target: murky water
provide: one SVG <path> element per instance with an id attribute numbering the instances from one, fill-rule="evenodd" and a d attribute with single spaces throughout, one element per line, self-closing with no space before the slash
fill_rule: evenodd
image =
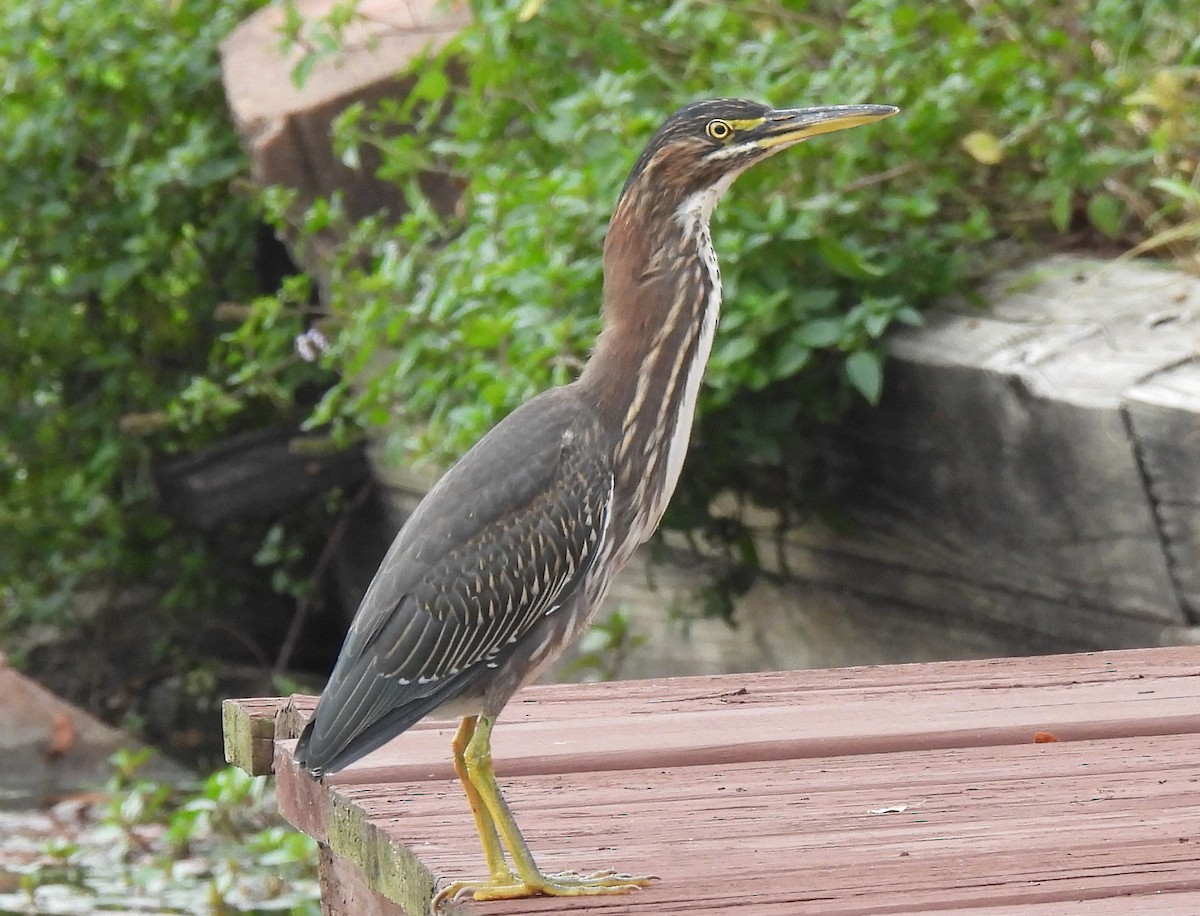
<path id="1" fill-rule="evenodd" d="M 81 795 L 45 809 L 14 809 L 15 798 L 5 799 L 0 814 L 0 916 L 82 916 L 86 914 L 215 914 L 292 914 L 306 916 L 319 913 L 318 890 L 307 840 L 272 826 L 248 836 L 222 836 L 219 828 L 196 819 L 187 821 L 188 835 L 181 841 L 179 820 L 165 819 L 123 826 L 111 814 L 112 799 L 94 795 Z"/>

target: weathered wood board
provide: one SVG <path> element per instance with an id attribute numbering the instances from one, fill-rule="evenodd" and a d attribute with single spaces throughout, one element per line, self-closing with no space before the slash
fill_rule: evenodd
<path id="1" fill-rule="evenodd" d="M 495 735 L 496 768 L 542 866 L 552 870 L 612 867 L 661 877 L 652 887 L 631 897 L 457 904 L 451 912 L 497 914 L 550 912 L 795 914 L 938 913 L 1188 913 L 1200 903 L 1200 647 L 984 661 L 530 688 L 512 703 Z M 421 912 L 435 885 L 451 876 L 474 875 L 482 866 L 473 824 L 448 760 L 451 728 L 426 723 L 321 785 L 296 769 L 287 738 L 276 746 L 281 811 L 347 861 L 348 875 L 411 912 Z M 312 701 L 296 697 L 289 707 L 293 731 Z"/>
<path id="2" fill-rule="evenodd" d="M 1200 363 L 1187 362 L 1159 373 L 1129 389 L 1125 398 L 1124 409 L 1137 444 L 1141 462 L 1161 533 L 1169 571 L 1183 609 L 1190 622 L 1200 619 L 1200 458 Z"/>
<path id="3" fill-rule="evenodd" d="M 239 435 L 190 453 L 160 461 L 154 467 L 155 484 L 163 510 L 189 524 L 209 531 L 232 521 L 278 514 L 339 486 L 348 490 L 365 480 L 370 472 L 361 447 L 335 449 L 319 435 L 306 433 L 296 428 L 278 427 Z"/>
<path id="4" fill-rule="evenodd" d="M 837 496 L 854 521 L 851 531 L 831 532 L 816 522 L 788 534 L 788 559 L 803 575 L 920 609 L 956 615 L 1069 647 L 1165 644 L 1185 640 L 1195 624 L 1195 570 L 1200 569 L 1193 515 L 1200 451 L 1190 446 L 1200 426 L 1200 388 L 1191 382 L 1200 350 L 1200 280 L 1151 266 L 1056 258 L 998 278 L 983 291 L 988 310 L 935 312 L 928 327 L 894 335 L 884 400 L 878 410 L 858 409 L 824 441 Z"/>

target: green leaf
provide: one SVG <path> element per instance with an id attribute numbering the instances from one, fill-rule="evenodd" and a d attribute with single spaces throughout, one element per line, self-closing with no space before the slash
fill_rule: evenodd
<path id="1" fill-rule="evenodd" d="M 1121 236 L 1121 226 L 1124 209 L 1122 203 L 1113 195 L 1104 192 L 1094 195 L 1088 202 L 1087 211 L 1088 217 L 1093 226 L 1109 238 L 1116 239 Z"/>
<path id="2" fill-rule="evenodd" d="M 1074 188 L 1065 185 L 1058 187 L 1055 191 L 1051 202 L 1050 217 L 1055 228 L 1060 232 L 1066 232 L 1070 226 L 1074 207 Z"/>
<path id="3" fill-rule="evenodd" d="M 411 90 L 411 95 L 420 100 L 430 102 L 440 102 L 446 95 L 450 88 L 449 79 L 442 69 L 430 68 L 423 72 Z"/>
<path id="4" fill-rule="evenodd" d="M 1150 181 L 1150 186 L 1162 191 L 1195 208 L 1200 208 L 1200 187 L 1194 183 L 1172 178 L 1155 178 Z"/>
<path id="5" fill-rule="evenodd" d="M 517 17 L 517 21 L 522 23 L 527 22 L 537 16 L 544 4 L 546 0 L 525 0 L 518 12 Z"/>
<path id="6" fill-rule="evenodd" d="M 291 74 L 292 83 L 297 89 L 301 89 L 305 86 L 321 56 L 315 51 L 309 49 L 301 56 L 292 69 Z"/>
<path id="7" fill-rule="evenodd" d="M 811 361 L 812 350 L 806 347 L 790 343 L 778 351 L 773 367 L 773 380 L 779 380 L 791 377 L 803 369 Z"/>
<path id="8" fill-rule="evenodd" d="M 487 315 L 476 315 L 464 321 L 461 327 L 461 333 L 464 344 L 475 349 L 483 349 L 496 347 L 503 341 L 509 332 L 511 323 L 509 319 Z"/>
<path id="9" fill-rule="evenodd" d="M 866 316 L 862 324 L 871 338 L 879 338 L 887 328 L 892 317 L 887 314 L 881 313 L 874 313 Z"/>
<path id="10" fill-rule="evenodd" d="M 883 376 L 882 369 L 882 357 L 880 353 L 870 350 L 860 350 L 850 355 L 845 361 L 844 368 L 846 377 L 854 388 L 872 405 L 878 404 L 882 391 Z"/>
<path id="11" fill-rule="evenodd" d="M 817 241 L 818 252 L 829 267 L 842 276 L 856 280 L 862 280 L 882 276 L 884 272 L 883 268 L 870 263 L 862 252 L 857 251 L 828 235 L 823 235 Z"/>
<path id="12" fill-rule="evenodd" d="M 843 321 L 835 319 L 819 319 L 810 322 L 803 326 L 796 334 L 796 340 L 809 348 L 814 349 L 833 346 L 840 342 L 845 330 Z"/>

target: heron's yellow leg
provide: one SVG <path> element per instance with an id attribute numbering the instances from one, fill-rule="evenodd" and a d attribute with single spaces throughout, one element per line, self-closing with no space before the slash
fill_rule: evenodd
<path id="1" fill-rule="evenodd" d="M 470 895 L 479 900 L 520 898 L 538 895 L 569 896 L 627 893 L 636 888 L 648 886 L 654 878 L 628 876 L 605 871 L 587 875 L 568 873 L 547 875 L 539 869 L 495 778 L 491 762 L 490 737 L 495 719 L 481 715 L 474 726 L 463 755 L 464 768 L 475 795 L 486 809 L 491 824 L 508 850 L 517 875 L 498 878 L 494 870 L 491 880 L 454 882 L 438 894 L 435 903 L 455 897 Z"/>
<path id="2" fill-rule="evenodd" d="M 499 882 L 512 882 L 513 876 L 506 860 L 496 826 L 488 809 L 469 777 L 464 755 L 476 729 L 477 716 L 468 716 L 462 720 L 452 743 L 455 770 L 459 778 L 470 805 L 491 878 Z"/>

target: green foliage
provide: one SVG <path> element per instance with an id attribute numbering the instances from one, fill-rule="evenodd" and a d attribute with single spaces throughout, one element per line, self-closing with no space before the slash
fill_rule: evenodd
<path id="1" fill-rule="evenodd" d="M 594 622 L 580 638 L 575 649 L 576 656 L 566 669 L 572 677 L 585 682 L 609 681 L 618 678 L 625 663 L 647 640 L 647 636 L 635 632 L 629 614 L 623 608 L 614 611 L 607 616 Z"/>
<path id="2" fill-rule="evenodd" d="M 718 4 L 689 0 L 652 6 L 605 1 L 518 4 L 474 2 L 475 22 L 443 51 L 417 63 L 415 88 L 407 101 L 350 110 L 339 131 L 345 161 L 357 163 L 368 145 L 379 149 L 383 175 L 402 187 L 412 210 L 393 225 L 371 224 L 349 234 L 343 261 L 331 269 L 337 336 L 327 362 L 343 374 L 314 417 L 356 429 L 387 424 L 397 456 L 447 460 L 531 393 L 572 378 L 598 326 L 601 246 L 608 214 L 635 154 L 662 118 L 685 100 L 721 94 L 754 97 L 785 105 L 870 101 L 898 104 L 903 113 L 887 122 L 812 142 L 746 174 L 718 209 L 713 230 L 726 286 L 726 309 L 707 377 L 698 447 L 685 482 L 692 486 L 668 519 L 682 524 L 716 491 L 733 485 L 778 495 L 803 449 L 796 432 L 799 419 L 831 417 L 857 396 L 876 402 L 884 386 L 881 336 L 894 322 L 919 323 L 919 308 L 988 270 L 994 242 L 1134 245 L 1181 219 L 1196 190 L 1195 127 L 1200 105 L 1190 80 L 1200 59 L 1200 8 L 1167 0 L 1136 6 L 1114 0 L 1038 6 L 990 3 L 958 7 L 904 1 Z M 422 170 L 445 172 L 462 184 L 462 204 L 452 214 L 435 210 L 417 188 Z"/>
<path id="3" fill-rule="evenodd" d="M 1154 234 L 1138 243 L 1133 252 L 1163 251 L 1195 272 L 1200 273 L 1200 156 L 1196 155 L 1200 147 L 1200 66 L 1196 66 L 1193 53 L 1191 66 L 1166 66 L 1153 72 L 1125 101 L 1130 107 L 1130 121 L 1148 141 L 1157 175 L 1149 181 L 1149 188 L 1159 196 L 1150 200 L 1141 189 L 1124 183 L 1113 183 L 1112 190 L 1126 208 L 1139 216 Z"/>
<path id="4" fill-rule="evenodd" d="M 19 895 L 0 888 L 0 910 L 26 912 L 26 903 L 38 912 L 142 911 L 151 903 L 154 912 L 233 914 L 285 913 L 300 916 L 319 913 L 315 840 L 286 827 L 278 816 L 267 776 L 254 778 L 233 767 L 218 770 L 197 787 L 183 789 L 147 778 L 140 773 L 149 752 L 118 752 L 113 761 L 115 776 L 99 802 L 75 808 L 73 818 L 50 823 L 55 833 L 43 843 L 42 854 L 23 866 L 18 877 Z"/>
<path id="5" fill-rule="evenodd" d="M 218 303 L 244 298 L 251 290 L 255 219 L 248 203 L 231 194 L 230 182 L 247 168 L 225 108 L 218 77 L 217 42 L 261 0 L 201 0 L 186 3 L 13 0 L 0 15 L 0 60 L 5 100 L 0 109 L 0 294 L 7 326 L 0 349 L 0 526 L 5 532 L 0 557 L 0 629 L 62 619 L 81 589 L 101 595 L 123 582 L 154 580 L 157 570 L 170 570 L 166 603 L 202 605 L 214 589 L 195 542 L 175 535 L 150 504 L 147 434 L 161 446 L 165 407 L 191 375 L 206 368 Z"/>
<path id="6" fill-rule="evenodd" d="M 881 338 L 893 323 L 917 323 L 921 306 L 988 269 L 993 243 L 1099 245 L 1159 251 L 1194 265 L 1200 213 L 1196 151 L 1200 146 L 1200 10 L 1177 2 L 978 3 L 961 8 L 899 0 L 656 4 L 478 1 L 472 26 L 442 52 L 417 63 L 410 99 L 348 113 L 337 141 L 348 164 L 377 147 L 385 176 L 403 188 L 412 208 L 397 224 L 348 225 L 335 202 L 320 202 L 302 221 L 303 238 L 341 236 L 340 259 L 329 266 L 331 349 L 323 364 L 341 377 L 310 418 L 349 435 L 388 430 L 395 457 L 444 463 L 522 399 L 574 375 L 598 326 L 601 245 L 608 213 L 633 158 L 662 117 L 687 99 L 742 94 L 785 105 L 867 100 L 900 104 L 903 115 L 876 126 L 814 141 L 745 175 L 716 213 L 715 242 L 723 260 L 727 304 L 701 405 L 696 452 L 668 521 L 681 528 L 705 524 L 712 494 L 730 488 L 788 507 L 805 502 L 804 423 L 832 416 L 856 398 L 878 399 L 885 383 Z M 0 110 L 0 295 L 9 324 L 0 383 L 0 629 L 67 620 L 85 591 L 103 605 L 129 581 L 153 582 L 167 608 L 217 604 L 222 587 L 199 539 L 177 533 L 150 502 L 149 452 L 203 442 L 258 410 L 291 411 L 317 376 L 291 350 L 312 285 L 299 277 L 277 296 L 241 306 L 251 295 L 252 210 L 229 187 L 245 170 L 219 90 L 215 45 L 259 0 L 173 4 L 15 0 L 0 15 L 5 104 Z M 323 23 L 308 23 L 286 2 L 284 35 L 308 50 L 297 80 L 356 17 L 347 0 Z M 271 529 L 258 554 L 286 593 L 303 598 L 292 534 Z M 458 208 L 438 211 L 419 191 L 418 175 L 428 168 L 450 175 L 463 189 Z M 277 223 L 295 214 L 285 194 L 264 201 Z M 210 353 L 222 317 L 240 322 Z"/>

